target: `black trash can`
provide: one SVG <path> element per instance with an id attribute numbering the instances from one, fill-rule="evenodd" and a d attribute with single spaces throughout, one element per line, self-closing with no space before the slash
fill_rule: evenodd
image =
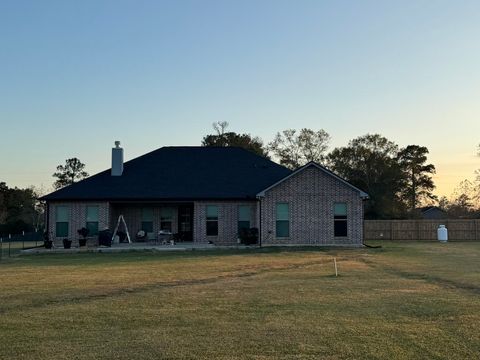
<path id="1" fill-rule="evenodd" d="M 109 229 L 105 229 L 105 230 L 100 231 L 98 236 L 99 242 L 99 246 L 104 246 L 111 247 L 112 241 L 112 234 Z"/>

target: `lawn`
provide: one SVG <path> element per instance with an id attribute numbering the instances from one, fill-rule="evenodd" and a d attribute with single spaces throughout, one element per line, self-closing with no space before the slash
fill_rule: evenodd
<path id="1" fill-rule="evenodd" d="M 36 255 L 4 258 L 0 264 L 0 359 L 241 359 L 385 359 L 480 359 L 480 243 L 378 242 L 382 249 L 280 249 L 270 249 L 169 253 L 137 252 L 117 254 Z M 338 261 L 339 277 L 334 276 L 333 257 Z"/>

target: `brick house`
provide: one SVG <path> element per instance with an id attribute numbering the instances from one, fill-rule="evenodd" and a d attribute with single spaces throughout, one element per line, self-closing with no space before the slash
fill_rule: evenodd
<path id="1" fill-rule="evenodd" d="M 123 149 L 117 144 L 112 150 L 112 168 L 42 197 L 47 203 L 47 228 L 50 236 L 58 246 L 65 237 L 73 240 L 75 246 L 78 240 L 77 230 L 83 227 L 89 228 L 91 236 L 106 228 L 113 230 L 121 214 L 132 236 L 132 241 L 137 241 L 134 234 L 142 229 L 150 239 L 161 231 L 177 234 L 184 241 L 198 243 L 212 243 L 218 245 L 237 245 L 240 228 L 257 228 L 259 233 L 258 240 L 261 245 L 288 244 L 345 245 L 361 245 L 363 238 L 363 201 L 368 195 L 323 167 L 313 162 L 293 171 L 244 149 L 232 147 L 163 147 L 127 162 L 123 164 Z"/>

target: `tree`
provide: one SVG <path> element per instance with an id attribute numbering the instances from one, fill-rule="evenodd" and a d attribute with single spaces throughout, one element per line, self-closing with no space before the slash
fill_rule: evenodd
<path id="1" fill-rule="evenodd" d="M 326 152 L 328 148 L 330 140 L 330 135 L 323 129 L 316 131 L 310 129 L 302 128 L 299 133 L 294 129 L 288 129 L 281 132 L 277 133 L 273 141 L 267 146 L 279 160 L 281 164 L 291 169 L 295 169 L 311 161 L 319 163 L 324 163 Z"/>
<path id="2" fill-rule="evenodd" d="M 240 134 L 233 132 L 226 132 L 226 128 L 229 126 L 228 122 L 218 122 L 213 124 L 213 127 L 217 134 L 206 135 L 202 140 L 202 146 L 238 147 L 240 147 L 253 152 L 261 156 L 268 158 L 268 151 L 264 148 L 262 140 L 258 137 L 254 137 L 249 134 Z"/>
<path id="3" fill-rule="evenodd" d="M 366 205 L 365 214 L 367 218 L 400 218 L 405 216 L 405 207 L 400 195 L 405 183 L 402 170 L 397 161 L 398 146 L 379 134 L 368 134 L 351 140 L 347 146 L 334 149 L 327 157 L 327 166 L 336 173 L 354 185 L 368 193 L 370 197 Z"/>
<path id="4" fill-rule="evenodd" d="M 5 224 L 8 213 L 7 215 L 7 199 L 6 199 L 8 188 L 5 182 L 0 182 L 0 224 Z"/>
<path id="5" fill-rule="evenodd" d="M 56 167 L 57 171 L 52 176 L 57 178 L 53 186 L 57 189 L 70 185 L 89 176 L 89 174 L 84 170 L 85 166 L 78 158 L 71 158 L 66 160 L 65 165 L 60 165 Z"/>
<path id="6" fill-rule="evenodd" d="M 473 199 L 479 211 L 480 209 L 480 169 L 477 169 L 475 172 L 475 183 L 474 194 Z M 477 156 L 479 156 L 480 158 L 480 145 L 479 143 L 477 150 Z"/>
<path id="7" fill-rule="evenodd" d="M 438 207 L 443 210 L 446 211 L 448 210 L 449 206 L 449 202 L 447 197 L 445 196 L 441 196 L 438 200 Z"/>
<path id="8" fill-rule="evenodd" d="M 0 182 L 0 234 L 17 234 L 26 231 L 38 230 L 41 224 L 34 225 L 35 221 L 38 217 L 36 205 L 36 197 L 32 188 L 22 189 L 16 188 L 9 188 L 4 182 Z"/>
<path id="9" fill-rule="evenodd" d="M 415 145 L 408 145 L 407 147 L 400 150 L 397 156 L 397 160 L 405 176 L 405 188 L 402 194 L 403 199 L 411 211 L 414 212 L 420 202 L 426 200 L 436 200 L 436 196 L 432 192 L 435 188 L 432 177 L 435 172 L 435 166 L 432 164 L 426 164 L 428 151 L 426 147 Z"/>
<path id="10" fill-rule="evenodd" d="M 457 218 L 468 218 L 474 214 L 474 205 L 473 201 L 474 193 L 474 186 L 472 182 L 465 179 L 457 185 L 452 194 L 452 199 L 449 203 L 447 211 L 450 217 Z"/>
<path id="11" fill-rule="evenodd" d="M 36 232 L 37 231 L 45 226 L 44 221 L 45 210 L 46 204 L 38 199 L 45 195 L 50 191 L 47 191 L 43 185 L 37 187 L 32 185 L 29 189 L 31 189 L 34 199 L 32 218 L 32 224 Z"/>

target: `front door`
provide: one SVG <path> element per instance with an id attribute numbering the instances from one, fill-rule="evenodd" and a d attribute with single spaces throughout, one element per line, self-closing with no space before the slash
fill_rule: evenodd
<path id="1" fill-rule="evenodd" d="M 186 241 L 190 242 L 193 241 L 193 205 L 182 205 L 178 207 L 178 223 L 179 241 Z"/>

